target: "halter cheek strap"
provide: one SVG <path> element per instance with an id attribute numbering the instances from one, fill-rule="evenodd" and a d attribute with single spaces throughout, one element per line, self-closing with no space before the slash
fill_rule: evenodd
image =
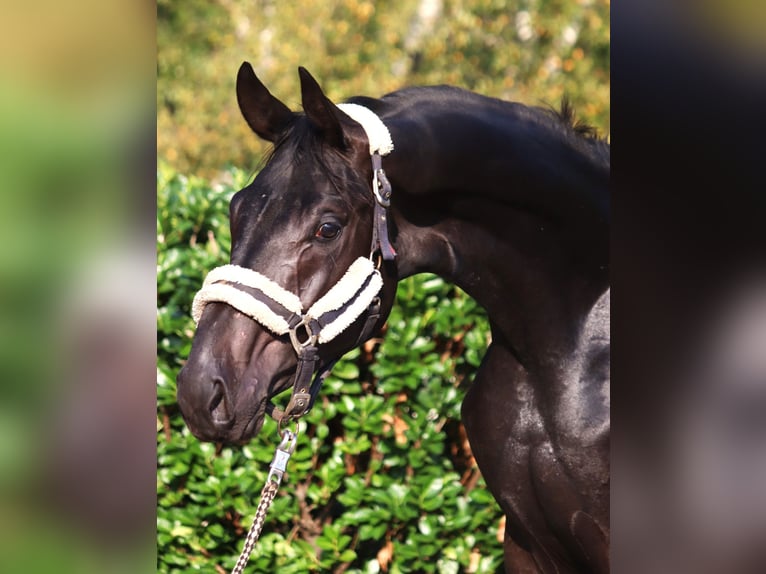
<path id="1" fill-rule="evenodd" d="M 383 261 L 394 261 L 396 253 L 389 239 L 387 213 L 392 194 L 392 188 L 382 166 L 382 157 L 393 151 L 394 147 L 389 130 L 378 116 L 368 108 L 357 104 L 347 103 L 341 103 L 336 106 L 347 115 L 362 126 L 368 138 L 373 173 L 372 188 L 376 201 L 374 211 L 372 252 L 380 252 Z"/>

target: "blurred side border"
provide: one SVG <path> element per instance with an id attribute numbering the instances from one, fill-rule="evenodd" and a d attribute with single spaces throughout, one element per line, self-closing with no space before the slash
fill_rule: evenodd
<path id="1" fill-rule="evenodd" d="M 766 507 L 762 494 L 766 456 L 766 414 L 766 364 L 752 355 L 731 352 L 734 341 L 739 350 L 752 345 L 766 351 L 766 232 L 766 187 L 763 180 L 766 76 L 766 21 L 759 3 L 623 2 L 612 8 L 612 171 L 613 195 L 612 270 L 613 285 L 612 440 L 613 569 L 618 572 L 738 572 L 762 572 L 766 566 Z"/>
<path id="2" fill-rule="evenodd" d="M 0 55 L 0 370 L 3 398 L 0 410 L 0 491 L 4 510 L 0 572 L 134 572 L 154 569 L 155 405 L 152 369 L 155 359 L 155 4 L 129 2 L 103 3 L 79 0 L 75 3 L 13 6 L 4 11 Z M 708 556 L 685 528 L 684 507 L 677 500 L 694 486 L 676 479 L 684 474 L 680 453 L 672 449 L 696 390 L 690 374 L 706 357 L 698 335 L 714 327 L 709 312 L 741 282 L 757 276 L 764 259 L 763 108 L 766 92 L 758 5 L 643 2 L 612 7 L 613 280 L 614 560 L 615 572 L 712 571 L 730 555 L 729 572 L 747 572 L 763 566 L 762 538 L 747 530 Z M 763 441 L 754 440 L 753 451 L 762 454 Z"/>
<path id="3" fill-rule="evenodd" d="M 12 3 L 4 8 L 0 28 L 0 379 L 0 502 L 4 510 L 0 536 L 0 572 L 150 572 L 155 570 L 156 430 L 155 400 L 156 322 L 155 256 L 156 194 L 156 5 L 148 2 L 78 0 L 72 3 Z"/>

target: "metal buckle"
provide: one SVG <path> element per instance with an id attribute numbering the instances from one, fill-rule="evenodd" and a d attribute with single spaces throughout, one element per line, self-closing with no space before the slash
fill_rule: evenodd
<path id="1" fill-rule="evenodd" d="M 373 192 L 377 201 L 382 207 L 386 208 L 390 206 L 391 193 L 390 189 L 385 189 L 383 182 L 387 180 L 384 170 L 381 168 L 373 171 Z M 381 188 L 383 188 L 383 192 L 381 195 Z"/>
<path id="2" fill-rule="evenodd" d="M 298 354 L 305 348 L 316 344 L 319 335 L 313 333 L 310 324 L 311 319 L 308 315 L 301 317 L 301 321 L 289 330 L 289 334 L 292 345 Z M 305 339 L 301 340 L 298 330 L 302 327 L 304 328 Z"/>
<path id="3" fill-rule="evenodd" d="M 386 208 L 390 206 L 391 192 L 391 187 L 384 170 L 382 166 L 382 159 L 380 153 L 376 152 L 371 155 L 372 163 L 373 178 L 372 185 L 372 189 L 377 202 L 383 207 Z"/>

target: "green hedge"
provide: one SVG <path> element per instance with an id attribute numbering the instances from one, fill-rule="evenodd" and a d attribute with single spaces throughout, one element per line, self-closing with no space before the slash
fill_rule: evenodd
<path id="1" fill-rule="evenodd" d="M 327 380 L 314 410 L 305 418 L 304 430 L 247 571 L 288 573 L 319 572 L 494 572 L 502 565 L 501 513 L 478 473 L 459 420 L 459 408 L 468 383 L 489 341 L 488 321 L 482 309 L 465 293 L 430 274 L 401 281 L 384 336 L 344 356 Z M 175 377 L 189 351 L 194 327 L 189 312 L 191 300 L 208 270 L 227 261 L 230 244 L 227 215 L 229 198 L 250 178 L 244 171 L 230 170 L 217 185 L 177 173 L 162 163 L 158 173 L 158 572 L 229 572 L 238 556 L 278 439 L 274 422 L 268 419 L 258 437 L 245 447 L 233 448 L 198 442 L 186 429 L 175 402 Z"/>

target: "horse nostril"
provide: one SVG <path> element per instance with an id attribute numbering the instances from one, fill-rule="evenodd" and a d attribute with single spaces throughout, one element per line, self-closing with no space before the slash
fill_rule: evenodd
<path id="1" fill-rule="evenodd" d="M 220 405 L 224 398 L 224 393 L 221 381 L 214 381 L 214 392 L 209 402 L 209 410 L 212 412 L 216 410 Z"/>
<path id="2" fill-rule="evenodd" d="M 225 387 L 222 379 L 216 377 L 213 381 L 214 390 L 209 402 L 208 407 L 212 417 L 213 423 L 219 426 L 224 426 L 229 425 L 232 421 L 227 405 Z"/>

